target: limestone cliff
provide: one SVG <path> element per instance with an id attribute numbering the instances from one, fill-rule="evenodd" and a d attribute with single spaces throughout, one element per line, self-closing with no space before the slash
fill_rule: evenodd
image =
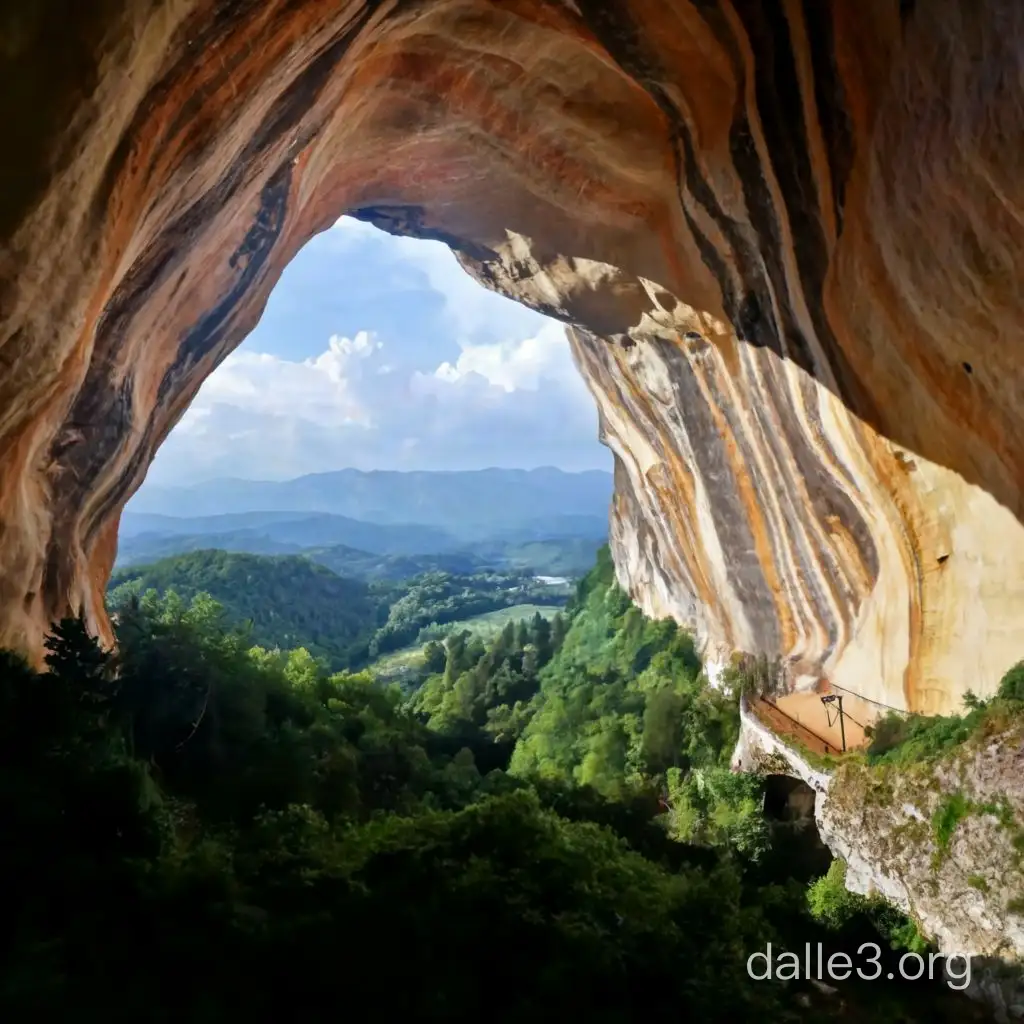
<path id="1" fill-rule="evenodd" d="M 785 654 L 807 682 L 822 675 L 885 703 L 931 711 L 951 709 L 967 687 L 984 696 L 1024 650 L 1024 587 L 1022 362 L 1017 355 L 1024 300 L 1015 264 L 1024 249 L 1024 184 L 1019 174 L 1024 7 L 1011 0 L 495 0 L 111 0 L 105 3 L 5 2 L 0 7 L 0 96 L 5 144 L 0 199 L 0 642 L 37 652 L 48 620 L 79 609 L 107 636 L 101 594 L 114 554 L 119 511 L 204 378 L 253 326 L 278 275 L 303 242 L 347 210 L 389 230 L 446 240 L 479 280 L 572 324 L 574 350 L 600 406 L 604 435 L 618 458 L 613 540 L 621 580 L 646 609 L 694 624 L 715 655 L 737 648 Z"/>

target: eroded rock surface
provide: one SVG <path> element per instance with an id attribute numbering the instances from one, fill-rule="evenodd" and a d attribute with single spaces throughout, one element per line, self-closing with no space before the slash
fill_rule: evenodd
<path id="1" fill-rule="evenodd" d="M 206 375 L 250 331 L 283 267 L 309 237 L 348 211 L 390 230 L 446 240 L 479 280 L 574 325 L 573 348 L 598 402 L 605 438 L 618 457 L 612 543 L 622 581 L 646 610 L 693 624 L 718 659 L 735 648 L 785 654 L 805 682 L 826 674 L 849 689 L 897 707 L 949 711 L 968 687 L 984 696 L 1024 650 L 1024 535 L 1020 526 L 1024 428 L 1020 410 L 1024 181 L 1019 174 L 1024 8 L 1014 0 L 492 0 L 115 0 L 90 5 L 41 0 L 0 11 L 0 105 L 5 130 L 0 215 L 0 642 L 37 653 L 49 620 L 79 609 L 108 637 L 101 592 L 114 556 L 119 511 Z"/>

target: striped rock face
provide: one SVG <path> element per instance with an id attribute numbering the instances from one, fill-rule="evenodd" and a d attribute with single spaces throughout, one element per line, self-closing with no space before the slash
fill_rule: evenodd
<path id="1" fill-rule="evenodd" d="M 1024 4 L 1007 0 L 699 0 L 127 0 L 84 5 L 45 0 L 0 15 L 0 101 L 5 129 L 0 221 L 0 643 L 38 654 L 48 621 L 79 610 L 109 640 L 101 594 L 114 556 L 120 509 L 141 482 L 152 456 L 206 377 L 254 325 L 281 270 L 309 237 L 347 211 L 394 232 L 445 240 L 481 282 L 565 321 L 617 463 L 611 539 L 621 580 L 648 613 L 672 616 L 698 630 L 714 662 L 737 649 L 785 655 L 803 683 L 824 677 L 879 702 L 933 712 L 955 709 L 967 688 L 986 695 L 1024 651 L 1024 534 L 1020 525 L 1023 452 L 1020 255 L 1024 254 L 1024 179 L 1021 175 Z"/>

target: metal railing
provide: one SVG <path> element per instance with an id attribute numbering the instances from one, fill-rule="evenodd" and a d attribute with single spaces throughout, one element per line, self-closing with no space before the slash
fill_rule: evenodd
<path id="1" fill-rule="evenodd" d="M 754 706 L 755 714 L 757 702 L 762 702 L 767 705 L 780 715 L 792 723 L 800 730 L 812 737 L 824 746 L 826 754 L 838 754 L 843 753 L 833 741 L 827 740 L 796 718 L 779 707 L 775 702 L 763 697 L 755 697 Z"/>

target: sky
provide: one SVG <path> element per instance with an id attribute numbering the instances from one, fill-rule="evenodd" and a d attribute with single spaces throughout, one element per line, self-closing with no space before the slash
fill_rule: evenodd
<path id="1" fill-rule="evenodd" d="M 572 361 L 563 325 L 482 288 L 461 268 L 448 248 L 439 242 L 394 237 L 346 216 L 307 244 L 285 270 L 257 327 L 205 382 L 196 399 L 161 448 L 146 479 L 160 485 L 187 484 L 222 476 L 272 480 L 344 468 L 408 470 L 557 467 L 568 470 L 611 469 L 611 454 L 597 442 L 597 409 Z"/>

